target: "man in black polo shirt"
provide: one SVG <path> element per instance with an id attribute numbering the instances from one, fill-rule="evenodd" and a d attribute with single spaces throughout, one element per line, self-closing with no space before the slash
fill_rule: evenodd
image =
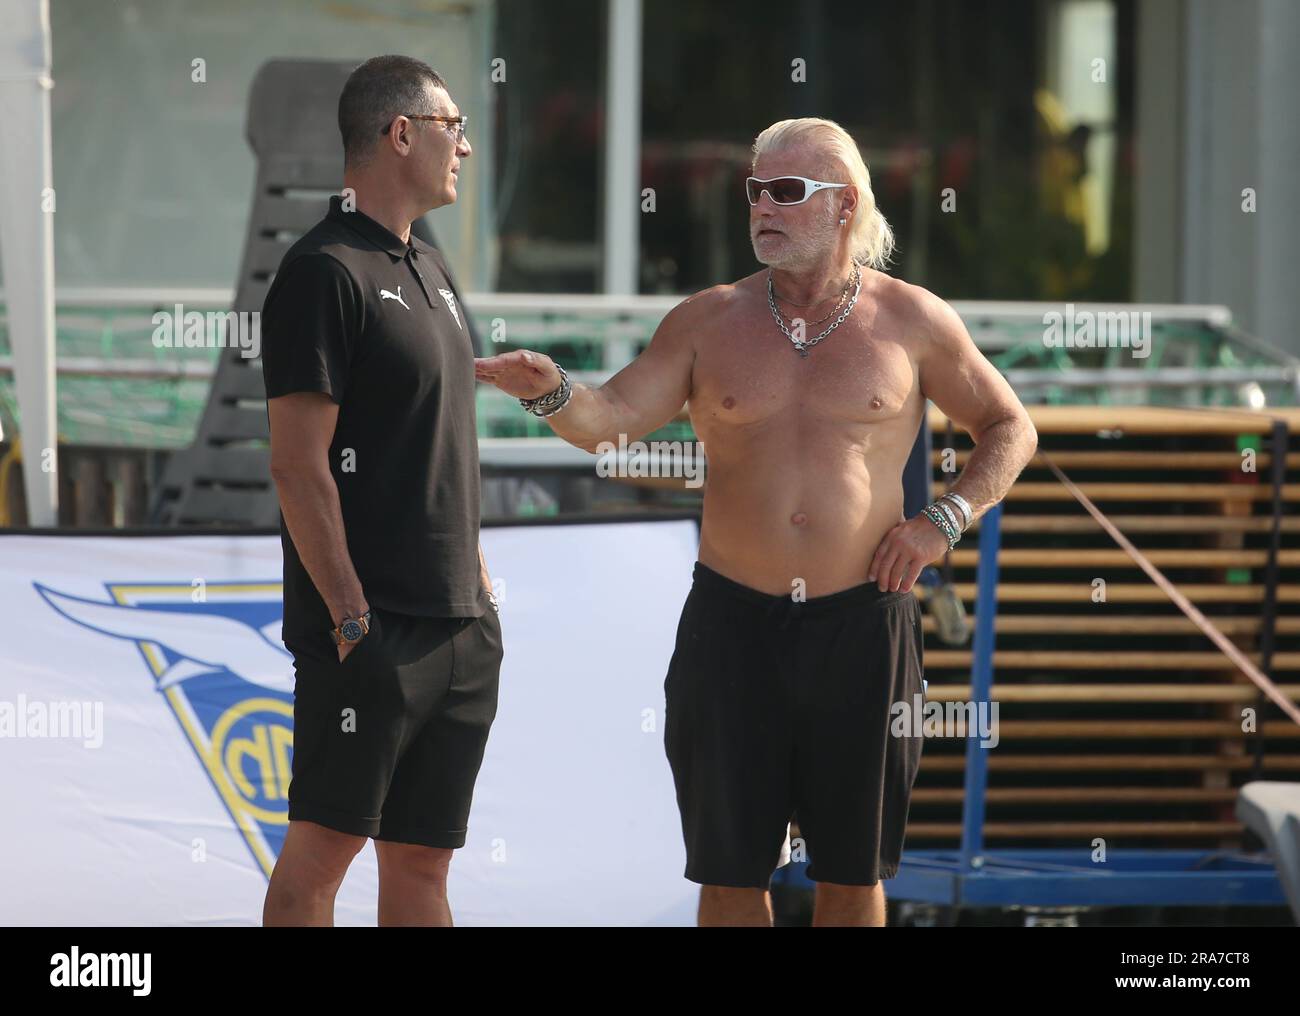
<path id="1" fill-rule="evenodd" d="M 329 213 L 286 253 L 267 295 L 262 316 L 263 360 L 271 434 L 271 467 L 279 495 L 284 556 L 284 640 L 295 661 L 294 743 L 288 832 L 266 893 L 264 924 L 332 924 L 334 899 L 353 857 L 373 837 L 379 862 L 379 924 L 451 925 L 445 882 L 453 849 L 464 845 L 472 794 L 496 708 L 502 648 L 496 605 L 479 543 L 479 491 L 473 350 L 464 308 L 441 253 L 410 234 L 411 220 L 455 200 L 458 168 L 471 153 L 460 115 L 441 77 L 417 59 L 387 55 L 365 62 L 352 73 L 339 100 L 339 123 L 345 154 L 344 195 L 331 198 Z"/>

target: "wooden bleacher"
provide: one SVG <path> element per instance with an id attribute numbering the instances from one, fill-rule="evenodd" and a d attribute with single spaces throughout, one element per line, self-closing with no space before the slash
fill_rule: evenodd
<path id="1" fill-rule="evenodd" d="M 1087 847 L 1100 836 L 1111 846 L 1236 848 L 1243 844 L 1232 806 L 1238 786 L 1251 778 L 1300 779 L 1300 728 L 1279 713 L 1111 540 L 1037 457 L 1004 501 L 993 694 L 1000 707 L 999 744 L 990 754 L 986 840 L 996 847 Z M 1030 406 L 1042 449 L 1219 628 L 1258 664 L 1272 498 L 1270 446 L 1272 415 L 1233 410 Z M 1272 678 L 1293 701 L 1300 693 L 1300 454 L 1287 454 Z M 954 846 L 960 837 L 965 740 L 927 740 L 908 825 L 908 848 Z M 942 646 L 926 616 L 925 666 L 929 701 L 966 701 L 970 695 L 970 647 Z M 978 524 L 952 556 L 957 591 L 973 615 Z M 932 407 L 936 495 L 944 489 L 940 466 L 947 420 Z M 955 439 L 957 470 L 969 459 L 971 439 L 958 429 Z M 1242 709 L 1258 710 L 1258 733 L 1242 732 Z M 1255 448 L 1255 473 L 1242 471 L 1243 448 Z M 1300 428 L 1300 410 L 1282 410 L 1291 431 Z M 1105 602 L 1094 602 L 1095 579 L 1105 582 Z"/>

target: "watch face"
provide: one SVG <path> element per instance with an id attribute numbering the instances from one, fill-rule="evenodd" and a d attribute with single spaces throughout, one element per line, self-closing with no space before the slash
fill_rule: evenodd
<path id="1" fill-rule="evenodd" d="M 359 622 L 355 620 L 348 620 L 341 626 L 341 632 L 344 639 L 350 642 L 355 642 L 361 638 L 364 632 Z"/>

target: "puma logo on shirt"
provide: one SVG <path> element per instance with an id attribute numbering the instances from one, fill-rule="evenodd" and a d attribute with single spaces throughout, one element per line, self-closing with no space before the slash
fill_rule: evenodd
<path id="1" fill-rule="evenodd" d="M 385 288 L 380 290 L 381 300 L 392 299 L 397 301 L 408 310 L 410 310 L 409 306 L 403 299 L 401 293 L 402 287 L 398 285 L 396 295 Z"/>

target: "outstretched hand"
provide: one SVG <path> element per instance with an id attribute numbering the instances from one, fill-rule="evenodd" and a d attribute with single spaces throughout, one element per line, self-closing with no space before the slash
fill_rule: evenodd
<path id="1" fill-rule="evenodd" d="M 525 399 L 538 398 L 555 390 L 560 386 L 562 378 L 553 361 L 547 355 L 527 350 L 516 350 L 494 356 L 475 359 L 476 379 L 493 385 L 512 396 Z"/>
<path id="2" fill-rule="evenodd" d="M 881 592 L 910 591 L 921 572 L 926 566 L 942 558 L 949 548 L 948 540 L 938 527 L 921 513 L 913 518 L 894 527 L 881 541 L 876 551 L 868 573 L 868 581 L 878 581 Z"/>

